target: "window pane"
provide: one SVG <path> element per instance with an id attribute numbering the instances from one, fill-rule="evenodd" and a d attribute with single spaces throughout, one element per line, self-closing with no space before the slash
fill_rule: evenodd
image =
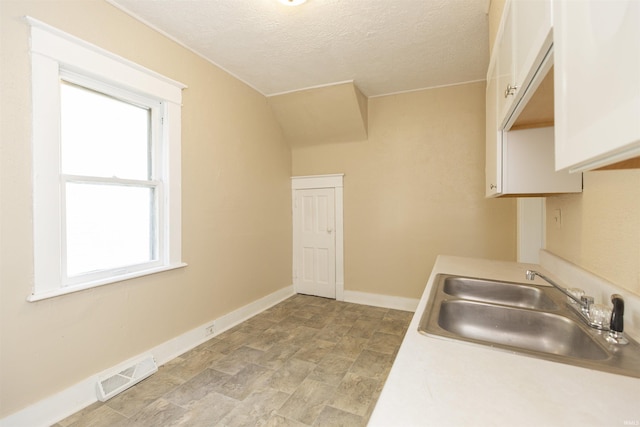
<path id="1" fill-rule="evenodd" d="M 118 268 L 148 262 L 154 259 L 154 250 L 155 228 L 153 210 L 154 190 L 150 188 L 78 183 L 66 183 L 66 231 L 67 253 L 67 276 L 71 276 L 100 270 Z"/>
<path id="2" fill-rule="evenodd" d="M 150 179 L 150 156 L 149 152 L 150 138 L 149 132 L 150 110 L 62 81 L 61 88 L 61 134 L 62 172 L 66 174 L 107 177 L 116 177 L 126 179 Z"/>

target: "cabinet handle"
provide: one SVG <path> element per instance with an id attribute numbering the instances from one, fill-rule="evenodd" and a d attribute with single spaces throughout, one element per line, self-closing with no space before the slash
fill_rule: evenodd
<path id="1" fill-rule="evenodd" d="M 515 91 L 519 88 L 516 86 L 511 86 L 511 84 L 508 84 L 506 89 L 505 92 L 504 97 L 506 98 L 510 95 L 514 95 Z"/>
<path id="2" fill-rule="evenodd" d="M 490 189 L 492 190 L 497 188 L 497 185 L 493 184 L 490 184 Z"/>

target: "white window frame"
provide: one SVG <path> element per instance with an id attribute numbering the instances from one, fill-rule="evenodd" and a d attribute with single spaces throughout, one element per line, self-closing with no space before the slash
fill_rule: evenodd
<path id="1" fill-rule="evenodd" d="M 31 29 L 33 186 L 34 282 L 29 301 L 35 301 L 185 266 L 181 258 L 181 103 L 182 91 L 186 86 L 32 18 L 26 17 Z M 94 85 L 101 85 L 159 101 L 158 107 L 162 116 L 159 146 L 158 175 L 161 189 L 158 193 L 159 261 L 142 268 L 128 268 L 114 270 L 105 275 L 77 283 L 64 281 L 63 266 L 66 262 L 63 247 L 61 190 L 64 182 L 60 167 L 60 79 L 82 84 L 84 77 Z"/>
<path id="2" fill-rule="evenodd" d="M 162 211 L 164 201 L 162 195 L 164 181 L 162 171 L 163 167 L 162 150 L 162 123 L 164 115 L 163 102 L 154 98 L 147 97 L 107 84 L 100 80 L 92 79 L 80 74 L 61 69 L 59 85 L 63 81 L 127 103 L 148 109 L 151 115 L 151 149 L 150 155 L 152 174 L 149 180 L 136 180 L 113 177 L 103 177 L 71 175 L 60 172 L 61 218 L 62 227 L 61 234 L 61 242 L 63 262 L 61 262 L 62 280 L 62 287 L 74 286 L 105 279 L 111 279 L 114 275 L 114 270 L 120 275 L 143 271 L 162 266 L 164 249 L 165 244 Z M 67 273 L 65 228 L 66 220 L 66 211 L 65 204 L 67 183 L 90 184 L 101 184 L 121 186 L 132 185 L 138 187 L 146 187 L 154 190 L 155 209 L 152 214 L 156 232 L 153 238 L 157 246 L 155 250 L 155 258 L 142 264 L 135 264 L 72 276 Z"/>

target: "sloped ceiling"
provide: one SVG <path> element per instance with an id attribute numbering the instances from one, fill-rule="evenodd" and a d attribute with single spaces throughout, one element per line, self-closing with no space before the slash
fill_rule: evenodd
<path id="1" fill-rule="evenodd" d="M 358 141 L 367 139 L 367 100 L 353 83 L 344 83 L 325 87 L 305 90 L 269 97 L 269 102 L 283 130 L 284 135 L 290 146 L 297 147 L 327 143 Z"/>

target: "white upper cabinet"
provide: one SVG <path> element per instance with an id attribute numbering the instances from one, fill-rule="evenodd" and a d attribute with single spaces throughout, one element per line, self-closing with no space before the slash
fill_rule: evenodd
<path id="1" fill-rule="evenodd" d="M 515 0 L 512 5 L 512 13 L 514 24 L 514 47 L 515 81 L 523 90 L 530 83 L 537 70 L 535 65 L 541 63 L 552 44 L 552 8 L 550 0 Z"/>
<path id="2" fill-rule="evenodd" d="M 498 131 L 497 114 L 497 103 L 498 99 L 497 88 L 497 66 L 493 60 L 490 65 L 487 77 L 486 100 L 486 158 L 485 181 L 486 197 L 496 196 L 502 192 L 502 178 L 501 174 L 502 168 L 502 132 Z"/>
<path id="3" fill-rule="evenodd" d="M 514 0 L 506 2 L 495 48 L 498 80 L 498 123 L 501 128 L 510 127 L 510 118 L 517 112 L 517 106 L 523 98 L 538 69 L 536 65 L 540 64 L 552 45 L 552 11 L 551 0 Z"/>
<path id="4" fill-rule="evenodd" d="M 542 88 L 553 87 L 553 70 L 551 4 L 550 0 L 513 0 L 506 2 L 500 26 L 497 35 L 487 77 L 486 108 L 486 173 L 485 192 L 486 197 L 495 197 L 507 195 L 533 195 L 576 192 L 582 191 L 582 174 L 570 175 L 567 171 L 555 172 L 553 114 L 551 110 L 551 119 L 539 120 L 543 115 L 530 106 L 540 105 L 539 99 L 544 99 Z M 535 120 L 519 120 L 526 116 Z M 549 102 L 549 109 L 553 110 L 553 102 Z M 554 92 L 546 89 L 545 94 Z"/>
<path id="5" fill-rule="evenodd" d="M 497 114 L 498 124 L 500 127 L 508 115 L 517 96 L 517 92 L 515 78 L 515 70 L 513 41 L 514 37 L 513 24 L 511 2 L 505 3 L 505 10 L 502 18 L 501 27 L 496 40 L 496 44 L 494 52 L 496 56 L 494 61 L 496 69 L 496 87 L 498 95 L 497 100 Z"/>
<path id="6" fill-rule="evenodd" d="M 555 153 L 556 169 L 576 171 L 592 169 L 640 156 L 640 1 L 636 0 L 587 0 L 575 1 L 561 0 L 554 3 L 555 117 Z"/>

